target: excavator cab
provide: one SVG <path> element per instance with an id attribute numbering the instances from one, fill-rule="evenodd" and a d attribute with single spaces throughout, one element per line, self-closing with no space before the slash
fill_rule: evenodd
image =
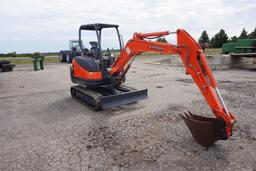
<path id="1" fill-rule="evenodd" d="M 70 70 L 71 81 L 74 83 L 79 84 L 71 87 L 71 95 L 77 100 L 84 103 L 93 110 L 97 110 L 106 109 L 114 107 L 125 104 L 134 103 L 140 100 L 147 98 L 147 89 L 138 90 L 134 88 L 125 86 L 121 86 L 118 82 L 118 78 L 120 78 L 121 73 L 113 75 L 111 75 L 110 71 L 113 65 L 117 60 L 113 52 L 108 48 L 103 47 L 102 42 L 102 38 L 103 40 L 105 35 L 103 30 L 108 30 L 112 29 L 117 34 L 106 35 L 111 38 L 111 42 L 117 36 L 118 40 L 116 46 L 111 48 L 118 49 L 119 53 L 121 53 L 123 46 L 123 41 L 118 29 L 119 26 L 114 24 L 108 24 L 97 23 L 93 24 L 88 24 L 80 26 L 79 31 L 79 44 L 82 51 L 82 55 L 74 58 Z M 95 32 L 96 36 L 91 41 L 91 38 L 84 36 L 83 32 Z M 82 40 L 82 38 L 89 39 L 86 44 L 91 47 L 84 48 L 86 41 Z M 124 80 L 123 76 L 121 80 Z"/>
<path id="2" fill-rule="evenodd" d="M 119 25 L 109 24 L 95 23 L 97 24 L 89 24 L 80 26 L 79 31 L 79 44 L 83 54 L 84 55 L 81 56 L 94 58 L 94 60 L 97 60 L 97 64 L 98 64 L 101 71 L 105 70 L 111 66 L 115 60 L 115 56 L 110 52 L 109 48 L 105 49 L 102 48 L 102 31 L 106 29 L 114 29 L 118 38 L 119 44 L 118 50 L 121 51 L 122 49 L 122 39 L 118 29 Z M 96 39 L 98 39 L 94 41 L 90 41 L 89 44 L 92 46 L 89 48 L 83 48 L 82 39 L 82 32 L 85 31 L 94 31 L 96 35 Z"/>

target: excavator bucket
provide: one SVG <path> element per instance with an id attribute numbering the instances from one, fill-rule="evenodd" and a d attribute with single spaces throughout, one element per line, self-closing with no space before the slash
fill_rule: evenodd
<path id="1" fill-rule="evenodd" d="M 193 137 L 197 143 L 203 146 L 208 147 L 214 144 L 215 141 L 220 140 L 226 140 L 227 138 L 225 130 L 225 124 L 224 120 L 220 119 L 211 118 L 199 116 L 191 113 L 192 112 L 187 112 L 189 113 L 184 113 L 184 115 L 182 115 L 182 119 L 183 119 L 185 123 L 188 127 Z"/>

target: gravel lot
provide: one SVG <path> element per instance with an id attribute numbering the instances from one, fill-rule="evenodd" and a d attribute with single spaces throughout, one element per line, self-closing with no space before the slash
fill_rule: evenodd
<path id="1" fill-rule="evenodd" d="M 237 122 L 234 129 L 234 134 L 228 141 L 219 141 L 213 146 L 207 149 L 195 143 L 188 129 L 178 114 L 188 110 L 196 114 L 207 115 L 211 114 L 198 89 L 189 77 L 184 74 L 184 69 L 159 65 L 145 64 L 156 59 L 152 56 L 146 59 L 138 58 L 129 72 L 126 84 L 138 88 L 149 88 L 149 98 L 138 103 L 98 112 L 93 112 L 70 97 L 69 89 L 72 84 L 69 78 L 69 64 L 57 64 L 47 65 L 45 70 L 34 72 L 29 65 L 17 66 L 14 72 L 0 73 L 0 171 L 11 170 L 88 170 L 92 171 L 111 170 L 115 171 L 140 170 L 144 171 L 191 170 L 256 170 L 256 89 L 256 70 L 242 69 L 219 71 L 214 72 L 225 101 L 230 111 L 234 113 L 237 118 Z"/>

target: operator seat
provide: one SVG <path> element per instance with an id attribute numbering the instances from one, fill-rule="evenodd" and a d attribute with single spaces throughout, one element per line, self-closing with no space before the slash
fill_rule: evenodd
<path id="1" fill-rule="evenodd" d="M 91 53 L 96 60 L 99 60 L 100 58 L 100 50 L 98 44 L 98 42 L 94 41 L 90 41 L 92 42 L 89 42 L 92 47 L 91 48 Z"/>
<path id="2" fill-rule="evenodd" d="M 85 69 L 90 72 L 96 72 L 100 71 L 100 66 L 99 68 L 100 61 L 99 63 L 100 55 L 100 49 L 98 47 L 98 42 L 94 41 L 90 41 L 92 42 L 89 42 L 92 47 L 91 48 L 91 53 L 85 54 L 82 56 L 78 56 L 74 58 L 75 61 L 84 69 Z"/>
<path id="3" fill-rule="evenodd" d="M 100 71 L 100 68 L 95 59 L 91 57 L 78 56 L 73 59 L 74 60 L 83 68 L 90 72 L 96 72 Z"/>

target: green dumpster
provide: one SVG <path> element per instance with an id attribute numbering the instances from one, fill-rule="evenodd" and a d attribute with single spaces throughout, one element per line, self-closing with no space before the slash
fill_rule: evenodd
<path id="1" fill-rule="evenodd" d="M 255 48 L 255 44 L 256 40 L 254 39 L 238 39 L 235 47 L 236 49 L 236 53 L 251 53 L 253 52 Z"/>
<path id="2" fill-rule="evenodd" d="M 236 43 L 224 43 L 222 46 L 222 53 L 225 54 L 229 54 L 230 53 L 235 52 L 236 49 L 235 48 Z"/>
<path id="3" fill-rule="evenodd" d="M 32 57 L 31 57 L 33 61 L 34 71 L 43 70 L 44 68 L 44 56 L 36 55 Z"/>

